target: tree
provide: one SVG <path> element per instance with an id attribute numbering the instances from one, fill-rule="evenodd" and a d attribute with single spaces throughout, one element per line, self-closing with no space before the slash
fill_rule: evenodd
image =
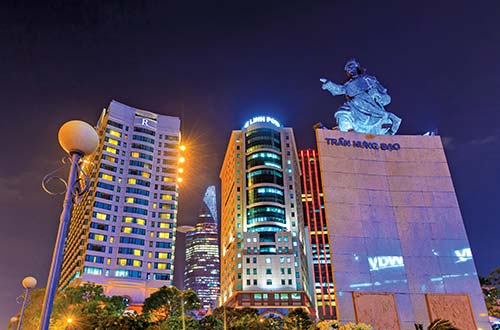
<path id="1" fill-rule="evenodd" d="M 182 291 L 173 286 L 168 287 L 164 286 L 152 294 L 145 300 L 142 308 L 142 312 L 150 317 L 153 322 L 161 322 L 173 317 L 181 317 L 187 314 L 192 314 L 193 311 L 199 309 L 201 306 L 201 301 L 193 290 L 190 289 Z"/>
<path id="2" fill-rule="evenodd" d="M 500 317 L 500 268 L 497 268 L 490 273 L 486 278 L 480 277 L 480 281 L 487 309 L 489 315 L 493 316 Z"/>
<path id="3" fill-rule="evenodd" d="M 226 320 L 226 325 L 228 330 L 255 330 L 266 329 L 268 328 L 263 328 L 264 320 L 259 318 L 259 315 L 257 310 L 253 308 L 247 308 L 237 309 L 230 307 L 217 307 L 211 316 L 206 316 L 207 320 L 202 320 L 202 329 L 213 329 L 205 326 L 213 323 L 216 327 L 220 325 L 220 328 L 212 328 L 216 330 L 223 329 L 224 319 Z"/>
<path id="4" fill-rule="evenodd" d="M 72 327 L 82 330 L 98 329 L 101 323 L 106 322 L 108 318 L 115 318 L 120 316 L 123 312 L 126 306 L 126 300 L 122 297 L 108 297 L 104 295 L 102 287 L 94 284 L 85 283 L 81 286 L 69 287 L 62 291 L 57 292 L 54 301 L 51 317 L 51 328 L 58 329 L 64 329 L 68 326 L 67 319 L 70 318 L 73 320 Z M 30 300 L 26 308 L 22 328 L 24 330 L 30 330 L 39 328 L 41 309 L 45 293 L 45 289 L 36 289 L 30 292 Z"/>
<path id="5" fill-rule="evenodd" d="M 461 330 L 457 328 L 450 322 L 451 321 L 441 319 L 437 319 L 433 321 L 432 321 L 427 330 Z"/>
<path id="6" fill-rule="evenodd" d="M 223 330 L 223 321 L 219 319 L 212 314 L 211 315 L 207 315 L 200 321 L 200 325 L 202 330 Z"/>
<path id="7" fill-rule="evenodd" d="M 314 324 L 310 314 L 301 308 L 295 308 L 288 313 L 284 320 L 285 329 L 290 330 L 309 330 Z"/>
<path id="8" fill-rule="evenodd" d="M 117 317 L 110 317 L 102 321 L 98 328 L 95 330 L 143 330 L 148 329 L 149 321 L 145 317 L 134 312 L 135 313 L 129 313 L 121 315 Z"/>

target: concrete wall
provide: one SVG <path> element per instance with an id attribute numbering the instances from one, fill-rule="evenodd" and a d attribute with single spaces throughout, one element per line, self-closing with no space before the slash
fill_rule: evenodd
<path id="1" fill-rule="evenodd" d="M 474 319 L 479 329 L 489 329 L 487 314 L 470 248 L 440 137 L 436 136 L 377 136 L 320 129 L 316 131 L 330 241 L 339 315 L 342 322 L 355 321 L 356 317 L 353 295 L 361 293 L 389 293 L 395 297 L 398 319 L 401 329 L 414 329 L 413 323 L 418 322 L 428 326 L 430 317 L 425 294 L 467 294 L 473 314 L 462 311 Z M 456 324 L 466 325 L 456 317 Z"/>

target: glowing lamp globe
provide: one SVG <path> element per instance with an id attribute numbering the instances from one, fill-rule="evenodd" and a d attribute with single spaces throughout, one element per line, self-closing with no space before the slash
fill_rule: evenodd
<path id="1" fill-rule="evenodd" d="M 14 316 L 15 317 L 11 317 L 10 320 L 11 323 L 16 323 L 18 320 L 18 318 Z"/>
<path id="2" fill-rule="evenodd" d="M 92 126 L 85 122 L 77 120 L 71 120 L 62 125 L 58 133 L 58 139 L 61 146 L 68 154 L 77 153 L 84 155 L 91 154 L 97 148 L 99 141 L 97 133 Z"/>
<path id="3" fill-rule="evenodd" d="M 32 276 L 28 276 L 23 279 L 22 284 L 25 289 L 31 289 L 35 288 L 37 284 L 37 280 L 33 277 Z"/>

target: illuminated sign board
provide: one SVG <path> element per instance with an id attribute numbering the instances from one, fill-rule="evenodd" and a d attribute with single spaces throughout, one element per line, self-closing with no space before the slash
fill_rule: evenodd
<path id="1" fill-rule="evenodd" d="M 404 267 L 403 257 L 401 256 L 377 256 L 375 257 L 368 257 L 368 261 L 370 266 L 370 271 L 374 271 L 391 268 L 395 268 Z"/>
<path id="2" fill-rule="evenodd" d="M 254 124 L 261 123 L 269 123 L 279 128 L 280 127 L 281 127 L 280 123 L 275 119 L 271 117 L 267 116 L 258 116 L 249 120 L 244 124 L 243 128 L 245 129 Z"/>
<path id="3" fill-rule="evenodd" d="M 388 151 L 399 150 L 401 147 L 399 143 L 379 143 L 375 142 L 365 141 L 347 140 L 342 137 L 338 139 L 334 138 L 325 138 L 327 145 L 332 145 L 348 147 L 367 149 L 380 150 Z"/>
<path id="4" fill-rule="evenodd" d="M 135 119 L 134 124 L 137 125 L 145 127 L 145 128 L 156 129 L 157 122 L 154 120 L 153 119 L 136 116 Z"/>

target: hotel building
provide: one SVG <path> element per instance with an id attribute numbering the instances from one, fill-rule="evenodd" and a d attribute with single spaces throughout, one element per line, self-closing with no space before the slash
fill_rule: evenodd
<path id="1" fill-rule="evenodd" d="M 330 243 L 338 318 L 342 322 L 364 322 L 378 329 L 413 329 L 416 322 L 427 327 L 431 321 L 438 318 L 450 320 L 459 329 L 489 329 L 487 313 L 471 251 L 440 136 L 377 135 L 322 129 L 316 131 L 328 234 Z"/>
<path id="2" fill-rule="evenodd" d="M 301 172 L 302 201 L 303 207 L 305 224 L 309 230 L 313 263 L 313 268 L 314 284 L 316 303 L 319 318 L 331 320 L 337 318 L 334 288 L 333 271 L 330 254 L 330 247 L 326 217 L 324 207 L 324 196 L 322 190 L 322 186 L 318 155 L 317 150 L 299 150 L 299 157 Z"/>
<path id="3" fill-rule="evenodd" d="M 261 116 L 249 120 L 242 129 L 233 131 L 230 138 L 220 174 L 222 195 L 221 238 L 221 303 L 233 307 L 250 307 L 259 308 L 262 313 L 281 316 L 287 313 L 290 308 L 301 307 L 314 313 L 312 276 L 311 259 L 307 253 L 309 249 L 309 234 L 304 226 L 300 187 L 300 167 L 292 128 L 282 127 L 280 123 L 271 117 Z"/>
<path id="4" fill-rule="evenodd" d="M 191 289 L 196 292 L 201 301 L 201 305 L 205 312 L 216 308 L 218 299 L 220 292 L 220 276 L 219 245 L 217 219 L 217 210 L 215 186 L 209 186 L 206 191 L 203 200 L 202 209 L 199 216 L 200 222 L 186 232 L 186 254 L 184 278 L 184 283 L 185 289 Z"/>
<path id="5" fill-rule="evenodd" d="M 180 125 L 179 118 L 152 113 L 112 101 L 107 109 L 103 110 L 97 126 L 100 143 L 96 153 L 85 158 L 82 168 L 90 176 L 90 188 L 79 204 L 75 205 L 67 237 L 59 286 L 78 285 L 84 282 L 92 282 L 103 286 L 105 294 L 127 296 L 132 305 L 141 303 L 153 292 L 162 286 L 172 284 L 178 192 L 178 162 L 183 160 L 179 155 Z"/>

